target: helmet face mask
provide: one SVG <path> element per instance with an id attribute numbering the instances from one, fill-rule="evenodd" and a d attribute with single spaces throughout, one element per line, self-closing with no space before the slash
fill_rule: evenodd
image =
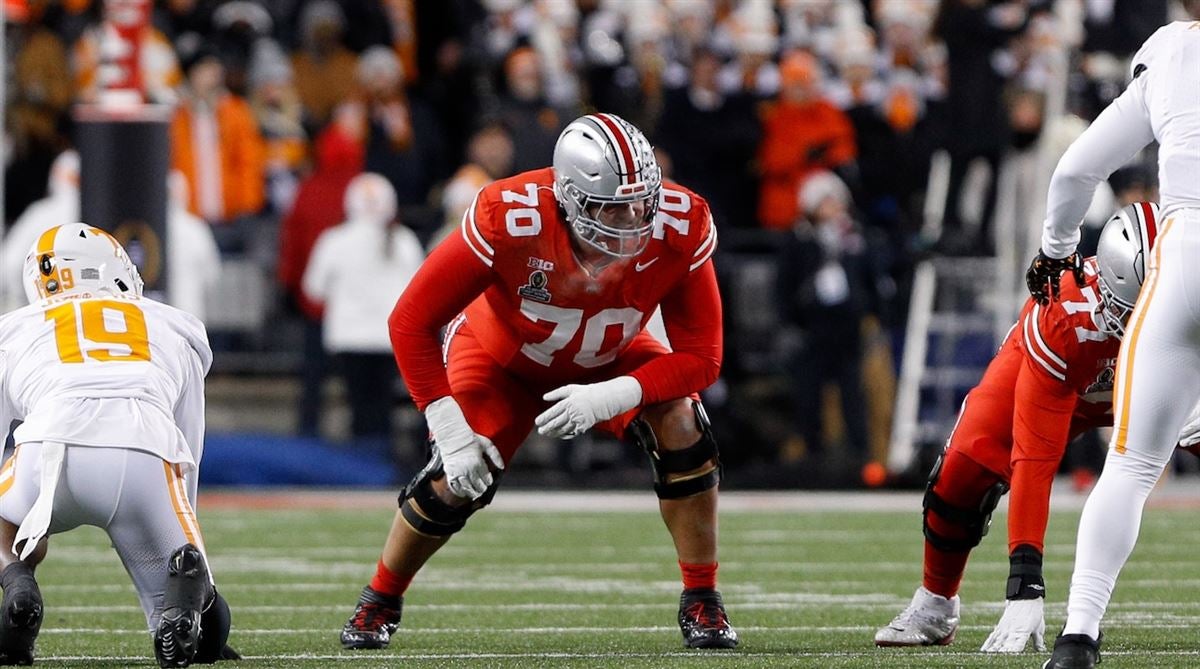
<path id="1" fill-rule="evenodd" d="M 631 124 L 612 114 L 594 114 L 577 119 L 567 126 L 556 143 L 553 166 L 555 175 L 554 192 L 574 236 L 589 248 L 614 258 L 630 258 L 638 255 L 646 248 L 652 236 L 661 188 L 661 173 L 648 140 Z"/>
<path id="2" fill-rule="evenodd" d="M 1139 202 L 1125 207 L 1106 222 L 1097 245 L 1096 258 L 1100 303 L 1096 309 L 1097 321 L 1106 332 L 1118 337 L 1123 336 L 1126 324 L 1133 310 L 1147 273 L 1147 259 L 1158 234 L 1159 209 L 1157 203 Z"/>
<path id="3" fill-rule="evenodd" d="M 41 234 L 27 255 L 23 269 L 24 288 L 28 302 L 32 304 L 46 298 L 63 296 L 86 297 L 103 292 L 141 297 L 143 282 L 137 269 L 117 240 L 104 231 L 81 223 L 55 226 Z"/>
<path id="4" fill-rule="evenodd" d="M 1133 310 L 1135 305 L 1127 302 L 1118 297 L 1108 285 L 1102 274 L 1098 282 L 1100 291 L 1101 301 L 1096 310 L 1100 322 L 1106 332 L 1117 337 L 1123 337 L 1124 329 Z"/>

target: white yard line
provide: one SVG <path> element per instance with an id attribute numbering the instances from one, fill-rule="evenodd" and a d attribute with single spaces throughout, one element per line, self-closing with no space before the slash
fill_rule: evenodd
<path id="1" fill-rule="evenodd" d="M 849 512 L 856 511 L 920 513 L 923 491 L 880 491 L 722 491 L 719 502 L 721 513 L 768 512 Z M 349 509 L 383 509 L 395 506 L 396 490 L 328 489 L 253 489 L 232 488 L 202 490 L 199 507 L 231 508 L 242 504 L 267 508 L 288 508 L 300 510 L 313 506 Z M 501 490 L 488 511 L 531 513 L 536 512 L 635 512 L 658 513 L 658 501 L 651 490 L 636 491 L 536 491 L 522 490 Z M 1190 479 L 1171 479 L 1152 492 L 1147 505 L 1152 508 L 1200 508 L 1200 489 Z M 1080 510 L 1087 495 L 1074 492 L 1068 479 L 1060 477 L 1052 491 L 1051 508 L 1058 510 Z M 1006 497 L 999 510 L 1006 510 Z"/>

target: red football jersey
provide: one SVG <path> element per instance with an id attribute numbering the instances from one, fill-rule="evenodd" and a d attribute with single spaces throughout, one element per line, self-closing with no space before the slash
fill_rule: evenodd
<path id="1" fill-rule="evenodd" d="M 664 182 L 651 241 L 637 257 L 615 261 L 594 274 L 581 266 L 572 249 L 571 233 L 552 190 L 553 172 L 549 167 L 500 180 L 482 189 L 465 215 L 460 230 L 435 249 L 402 296 L 389 322 L 397 360 L 418 407 L 450 392 L 443 369 L 432 369 L 430 341 L 430 329 L 449 324 L 449 334 L 464 321 L 486 351 L 502 366 L 516 376 L 556 385 L 588 379 L 618 358 L 660 305 L 673 352 L 631 373 L 643 385 L 643 403 L 648 404 L 694 393 L 714 381 L 721 359 L 721 305 L 711 261 L 718 237 L 706 201 L 678 184 Z"/>
<path id="2" fill-rule="evenodd" d="M 1009 529 L 1010 550 L 1025 543 L 1042 551 L 1052 480 L 1069 441 L 1087 429 L 1112 425 L 1111 398 L 1120 340 L 1100 329 L 1094 313 L 1100 301 L 1095 263 L 1091 258 L 1085 262 L 1085 283 L 1078 286 L 1070 272 L 1062 274 L 1060 298 L 1044 306 L 1029 298 L 1022 310 L 1021 315 L 977 386 L 968 395 L 948 446 L 1010 482 Z"/>
<path id="3" fill-rule="evenodd" d="M 1059 461 L 1069 441 L 1087 429 L 1112 425 L 1111 403 L 1114 371 L 1121 340 L 1100 329 L 1093 314 L 1100 300 L 1094 262 L 1085 262 L 1085 284 L 1079 287 L 1069 272 L 1062 276 L 1060 298 L 1044 306 L 1027 299 L 1021 315 L 977 386 L 969 393 L 951 439 L 951 447 L 958 448 L 990 470 L 1007 477 L 1016 458 Z"/>
<path id="4" fill-rule="evenodd" d="M 1085 283 L 1080 287 L 1069 272 L 1062 275 L 1060 297 L 1046 306 L 1040 305 L 1031 298 L 1026 301 L 1016 328 L 1005 345 L 1020 347 L 1026 358 L 1026 365 L 1032 367 L 1074 390 L 1077 398 L 1072 418 L 1072 436 L 1088 429 L 1112 425 L 1112 393 L 1116 362 L 1121 340 L 1100 328 L 1096 311 L 1100 302 L 1097 268 L 1093 257 L 1084 262 Z"/>

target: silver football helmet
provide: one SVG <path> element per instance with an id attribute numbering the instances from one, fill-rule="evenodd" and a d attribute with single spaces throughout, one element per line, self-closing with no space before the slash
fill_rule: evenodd
<path id="1" fill-rule="evenodd" d="M 557 140 L 553 156 L 554 192 L 572 231 L 580 240 L 610 256 L 627 258 L 639 255 L 649 242 L 658 205 L 662 179 L 651 145 L 638 129 L 616 115 L 599 113 L 580 117 L 568 125 Z"/>
<path id="2" fill-rule="evenodd" d="M 1146 277 L 1148 256 L 1159 233 L 1159 206 L 1151 202 L 1137 202 L 1127 206 L 1112 216 L 1106 223 L 1099 238 L 1096 255 L 1101 303 L 1098 309 L 1101 323 L 1107 331 L 1117 336 L 1123 335 L 1125 325 L 1134 308 L 1142 285 Z"/>
<path id="3" fill-rule="evenodd" d="M 39 235 L 26 257 L 23 270 L 24 288 L 28 302 L 32 304 L 44 298 L 63 295 L 85 295 L 103 292 L 141 296 L 143 285 L 139 272 L 119 242 L 107 232 L 82 223 L 73 223 L 53 227 Z"/>

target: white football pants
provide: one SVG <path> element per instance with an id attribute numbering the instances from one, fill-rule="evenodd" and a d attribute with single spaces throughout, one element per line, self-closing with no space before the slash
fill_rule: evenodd
<path id="1" fill-rule="evenodd" d="M 188 494 L 189 485 L 179 465 L 173 465 L 150 453 L 130 449 L 67 445 L 54 495 L 49 534 L 65 532 L 82 525 L 97 526 L 107 533 L 136 589 L 150 629 L 154 629 L 162 612 L 167 579 L 167 560 L 178 547 L 190 542 L 204 551 L 203 539 Z M 0 518 L 20 526 L 40 495 L 42 483 L 43 443 L 31 442 L 20 445 L 0 472 Z"/>
<path id="2" fill-rule="evenodd" d="M 1119 574 L 1136 542 L 1145 500 L 1173 454 L 1179 432 L 1200 395 L 1200 209 L 1182 209 L 1168 216 L 1154 248 L 1146 280 L 1122 341 L 1114 386 L 1114 428 L 1103 472 L 1087 499 L 1080 522 L 1064 634 L 1083 633 L 1097 639 L 1099 626 Z"/>

